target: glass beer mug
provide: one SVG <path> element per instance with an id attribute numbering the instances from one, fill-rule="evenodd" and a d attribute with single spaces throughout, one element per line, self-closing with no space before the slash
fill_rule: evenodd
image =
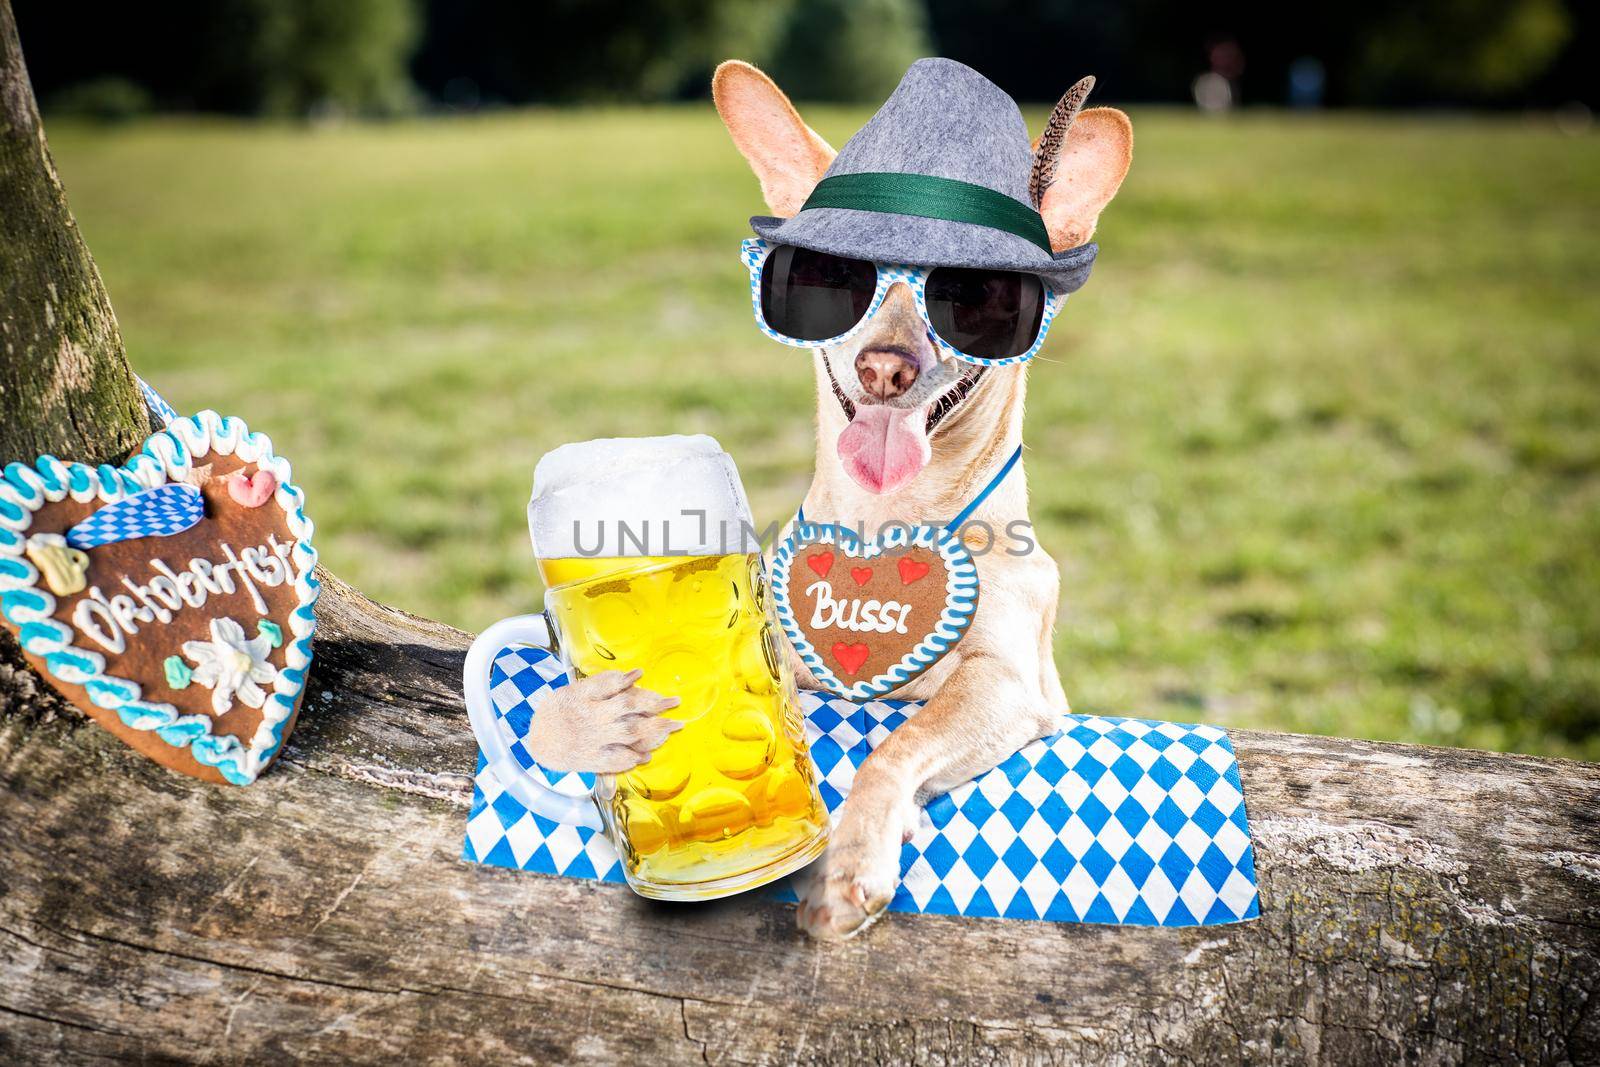
<path id="1" fill-rule="evenodd" d="M 640 686 L 681 701 L 665 714 L 685 722 L 643 764 L 620 775 L 598 775 L 591 802 L 621 859 L 627 883 L 642 896 L 665 899 L 709 899 L 754 888 L 790 873 L 819 856 L 826 844 L 830 824 L 806 745 L 795 683 L 784 655 L 744 491 L 730 457 L 708 436 L 600 440 L 564 446 L 543 457 L 536 470 L 529 520 L 537 566 L 546 586 L 545 613 L 502 620 L 476 639 L 467 660 L 465 689 L 475 732 L 500 783 L 526 806 L 548 817 L 594 824 L 590 798 L 559 794 L 513 759 L 495 723 L 488 688 L 489 664 L 509 644 L 552 648 L 574 678 L 610 670 L 641 669 Z"/>

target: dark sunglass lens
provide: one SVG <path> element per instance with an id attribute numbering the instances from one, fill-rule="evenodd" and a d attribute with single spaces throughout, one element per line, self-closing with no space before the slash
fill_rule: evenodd
<path id="1" fill-rule="evenodd" d="M 1018 356 L 1030 349 L 1039 335 L 1045 300 L 1042 281 L 1038 276 L 1019 272 L 941 267 L 931 271 L 926 284 L 926 303 L 931 323 L 938 336 L 960 352 L 983 359 L 1003 359 Z"/>
<path id="2" fill-rule="evenodd" d="M 876 269 L 872 263 L 789 246 L 776 247 L 766 259 L 761 276 L 761 307 L 768 327 L 795 340 L 822 341 L 844 334 L 861 319 L 870 305 L 877 283 Z"/>

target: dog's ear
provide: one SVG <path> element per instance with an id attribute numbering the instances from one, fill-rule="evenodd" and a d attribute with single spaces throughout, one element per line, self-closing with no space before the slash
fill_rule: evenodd
<path id="1" fill-rule="evenodd" d="M 722 63 L 715 72 L 712 84 L 714 103 L 733 140 L 758 177 L 765 200 L 774 215 L 789 218 L 798 212 L 836 155 L 834 148 L 807 126 L 784 93 L 759 69 L 743 61 L 732 60 Z"/>
<path id="2" fill-rule="evenodd" d="M 1048 231 L 1053 250 L 1059 252 L 1084 244 L 1092 237 L 1100 213 L 1116 193 L 1131 163 L 1133 138 L 1130 120 L 1120 110 L 1105 108 L 1078 111 L 1094 83 L 1092 76 L 1075 84 L 1057 104 L 1036 144 L 1030 190 Z"/>

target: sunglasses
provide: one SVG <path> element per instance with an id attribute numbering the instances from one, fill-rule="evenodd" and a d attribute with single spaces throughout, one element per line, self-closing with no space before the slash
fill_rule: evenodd
<path id="1" fill-rule="evenodd" d="M 778 341 L 797 347 L 820 348 L 841 343 L 878 310 L 892 285 L 901 281 L 909 287 L 932 341 L 954 357 L 980 366 L 1020 363 L 1033 357 L 1042 345 L 1050 324 L 1065 302 L 1067 294 L 1055 292 L 1040 276 L 1018 271 L 876 263 L 752 238 L 742 242 L 742 258 L 750 270 L 754 311 L 760 329 Z"/>

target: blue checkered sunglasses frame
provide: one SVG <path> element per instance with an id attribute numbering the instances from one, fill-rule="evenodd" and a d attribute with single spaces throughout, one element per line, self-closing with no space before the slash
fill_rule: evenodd
<path id="1" fill-rule="evenodd" d="M 904 283 L 910 289 L 930 340 L 940 349 L 956 359 L 983 366 L 1001 366 L 1022 363 L 1031 359 L 1043 345 L 1051 324 L 1066 302 L 1067 294 L 1057 292 L 1043 279 L 1045 302 L 1037 335 L 1030 348 L 1018 355 L 997 359 L 975 356 L 961 351 L 940 337 L 933 327 L 926 302 L 926 282 L 933 268 L 904 264 L 874 263 L 877 280 L 874 295 L 866 311 L 851 328 L 834 337 L 820 340 L 806 340 L 790 337 L 775 330 L 765 321 L 761 301 L 761 274 L 767 258 L 779 246 L 760 238 L 748 238 L 741 243 L 741 258 L 750 271 L 753 312 L 759 328 L 769 337 L 792 347 L 819 349 L 838 345 L 861 329 L 877 313 L 893 284 Z"/>

